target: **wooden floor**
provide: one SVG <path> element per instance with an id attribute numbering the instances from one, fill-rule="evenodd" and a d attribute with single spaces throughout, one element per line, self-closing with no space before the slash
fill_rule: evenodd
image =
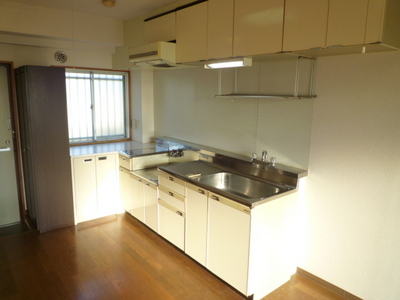
<path id="1" fill-rule="evenodd" d="M 30 300 L 39 299 L 84 299 L 183 300 L 187 299 L 194 300 L 243 300 L 244 298 L 149 229 L 128 215 L 122 214 L 40 234 L 33 232 L 21 233 L 0 237 L 0 299 Z M 295 275 L 289 282 L 262 300 L 289 299 L 303 300 L 344 299 L 324 289 L 299 275 Z"/>

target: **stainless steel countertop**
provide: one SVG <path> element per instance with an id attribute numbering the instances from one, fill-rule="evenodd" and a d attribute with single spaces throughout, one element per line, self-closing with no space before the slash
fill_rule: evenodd
<path id="1" fill-rule="evenodd" d="M 198 175 L 205 176 L 212 174 L 226 171 L 232 173 L 238 174 L 244 177 L 248 177 L 244 174 L 237 173 L 237 170 L 229 169 L 210 163 L 203 161 L 196 161 L 190 162 L 172 164 L 158 167 L 159 170 L 166 172 L 183 180 L 210 191 L 221 195 L 252 208 L 256 206 L 290 194 L 296 191 L 295 187 L 291 187 L 283 185 L 279 185 L 279 183 L 263 181 L 264 180 L 258 180 L 261 182 L 279 187 L 280 191 L 279 193 L 264 198 L 258 199 L 245 198 L 222 190 L 216 187 L 205 184 L 197 180 Z"/>
<path id="2" fill-rule="evenodd" d="M 89 145 L 76 145 L 70 147 L 70 156 L 92 155 L 104 153 L 115 152 L 120 152 L 127 149 L 131 150 L 140 149 L 154 148 L 156 143 L 142 143 L 135 141 L 127 141 L 125 142 L 121 142 L 109 143 Z"/>

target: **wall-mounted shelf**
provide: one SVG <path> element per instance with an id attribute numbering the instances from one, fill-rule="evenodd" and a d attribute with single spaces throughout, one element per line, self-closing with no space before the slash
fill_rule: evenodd
<path id="1" fill-rule="evenodd" d="M 216 98 L 267 98 L 286 99 L 297 99 L 312 98 L 316 98 L 316 95 L 296 95 L 298 96 L 290 95 L 276 95 L 256 94 L 241 94 L 234 93 L 230 94 L 227 94 L 215 95 Z"/>
<path id="2" fill-rule="evenodd" d="M 289 62 L 294 64 L 290 72 L 281 77 L 283 81 L 277 83 L 288 87 L 285 92 L 281 94 L 272 89 L 270 93 L 264 91 L 262 92 L 258 91 L 242 93 L 238 91 L 238 68 L 235 68 L 234 76 L 233 91 L 232 93 L 222 93 L 222 75 L 220 70 L 219 77 L 219 85 L 218 94 L 214 96 L 217 98 L 253 98 L 276 99 L 306 99 L 317 98 L 314 92 L 315 76 L 315 59 L 312 58 L 300 56 L 293 60 L 289 60 Z M 286 66 L 281 66 L 279 61 L 277 60 L 275 68 L 278 70 Z M 287 82 L 293 82 L 293 86 L 287 86 Z"/>

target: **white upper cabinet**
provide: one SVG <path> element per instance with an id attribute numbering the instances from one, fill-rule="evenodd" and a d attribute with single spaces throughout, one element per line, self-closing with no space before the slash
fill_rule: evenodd
<path id="1" fill-rule="evenodd" d="M 234 39 L 233 56 L 245 56 L 280 52 L 282 49 L 283 27 L 284 5 L 284 0 L 235 0 L 234 27 Z"/>
<path id="2" fill-rule="evenodd" d="M 396 0 L 369 0 L 369 5 L 366 28 L 365 41 L 366 44 L 375 43 L 382 43 L 393 47 L 400 48 L 400 1 Z"/>
<path id="3" fill-rule="evenodd" d="M 144 22 L 144 26 L 145 42 L 146 44 L 150 43 L 154 43 L 160 41 L 172 41 L 176 39 L 176 28 L 175 12 L 173 12 Z"/>
<path id="4" fill-rule="evenodd" d="M 367 22 L 368 0 L 330 0 L 328 22 L 327 40 L 326 47 L 339 46 L 343 46 L 364 44 L 366 23 Z"/>
<path id="5" fill-rule="evenodd" d="M 324 48 L 326 44 L 326 37 L 328 16 L 329 0 L 286 0 L 285 7 L 284 29 L 283 44 L 283 51 L 290 51 L 314 48 Z"/>
<path id="6" fill-rule="evenodd" d="M 232 57 L 233 53 L 233 36 L 234 0 L 208 0 L 208 24 L 207 47 L 207 59 L 225 58 Z"/>
<path id="7" fill-rule="evenodd" d="M 176 20 L 176 44 L 177 52 L 176 54 L 178 63 L 191 62 L 206 60 L 207 56 L 207 18 L 208 2 L 203 2 L 180 10 L 176 12 L 177 17 Z"/>

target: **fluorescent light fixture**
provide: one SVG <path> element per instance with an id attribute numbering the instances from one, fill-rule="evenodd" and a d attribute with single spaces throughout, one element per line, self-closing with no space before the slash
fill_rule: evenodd
<path id="1" fill-rule="evenodd" d="M 211 69 L 228 68 L 237 67 L 252 66 L 252 58 L 248 57 L 237 57 L 239 58 L 235 58 L 219 60 L 208 61 L 204 66 L 206 69 Z"/>

